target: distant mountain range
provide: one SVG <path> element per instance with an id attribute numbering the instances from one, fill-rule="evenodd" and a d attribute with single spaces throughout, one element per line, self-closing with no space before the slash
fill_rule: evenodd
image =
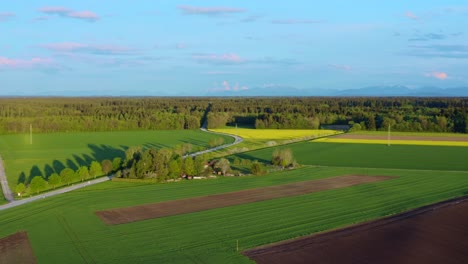
<path id="1" fill-rule="evenodd" d="M 273 87 L 268 87 L 254 88 L 246 90 L 232 91 L 234 90 L 210 92 L 204 95 L 209 96 L 367 96 L 378 97 L 399 96 L 422 97 L 468 97 L 468 87 L 446 88 L 431 87 L 411 88 L 404 86 L 375 86 L 356 89 L 335 90 L 319 89 L 312 90 L 300 89 L 292 87 L 282 86 L 275 86 Z"/>

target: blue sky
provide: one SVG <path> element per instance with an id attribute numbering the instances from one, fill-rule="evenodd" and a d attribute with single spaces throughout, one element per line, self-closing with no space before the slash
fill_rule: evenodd
<path id="1" fill-rule="evenodd" d="M 402 85 L 412 88 L 434 86 L 443 88 L 468 86 L 468 5 L 466 1 L 284 1 L 143 1 L 19 1 L 4 1 L 0 7 L 0 95 L 203 95 L 223 91 L 240 92 L 260 88 L 285 89 L 294 88 L 307 90 L 328 89 L 336 90 L 388 85 Z"/>

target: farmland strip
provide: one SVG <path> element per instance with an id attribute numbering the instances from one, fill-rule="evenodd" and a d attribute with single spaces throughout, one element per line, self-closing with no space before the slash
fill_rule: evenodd
<path id="1" fill-rule="evenodd" d="M 36 263 L 36 260 L 26 232 L 18 232 L 7 237 L 0 239 L 0 263 L 4 264 L 23 263 Z"/>
<path id="2" fill-rule="evenodd" d="M 95 212 L 107 225 L 123 224 L 150 219 L 196 212 L 218 208 L 268 200 L 273 199 L 301 195 L 321 191 L 347 187 L 355 185 L 380 181 L 389 179 L 394 177 L 384 176 L 345 175 L 336 177 L 310 181 L 300 182 L 282 185 L 266 187 L 221 194 L 172 201 L 115 209 L 100 211 Z"/>

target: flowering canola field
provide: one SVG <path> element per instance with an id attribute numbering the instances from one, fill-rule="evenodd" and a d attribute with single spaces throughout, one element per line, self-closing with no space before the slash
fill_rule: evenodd
<path id="1" fill-rule="evenodd" d="M 314 138 L 337 134 L 342 133 L 334 130 L 318 130 L 304 129 L 300 130 L 292 129 L 258 129 L 236 128 L 224 128 L 222 129 L 210 129 L 211 131 L 223 133 L 236 135 L 241 137 L 247 140 L 286 140 L 306 138 Z"/>

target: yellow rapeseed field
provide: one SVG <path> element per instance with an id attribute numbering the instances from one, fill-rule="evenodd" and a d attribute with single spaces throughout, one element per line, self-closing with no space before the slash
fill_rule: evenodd
<path id="1" fill-rule="evenodd" d="M 306 138 L 313 138 L 337 134 L 341 132 L 332 130 L 309 130 L 305 129 L 301 130 L 289 129 L 258 129 L 236 128 L 225 128 L 223 129 L 210 129 L 211 131 L 229 134 L 237 135 L 247 140 L 286 140 Z"/>
<path id="2" fill-rule="evenodd" d="M 390 145 L 418 145 L 441 146 L 455 146 L 468 147 L 468 142 L 464 141 L 440 141 L 418 140 L 390 140 Z M 367 144 L 388 144 L 389 142 L 388 140 L 362 139 L 335 138 L 320 138 L 311 142 L 317 142 L 340 143 L 346 143 Z"/>

